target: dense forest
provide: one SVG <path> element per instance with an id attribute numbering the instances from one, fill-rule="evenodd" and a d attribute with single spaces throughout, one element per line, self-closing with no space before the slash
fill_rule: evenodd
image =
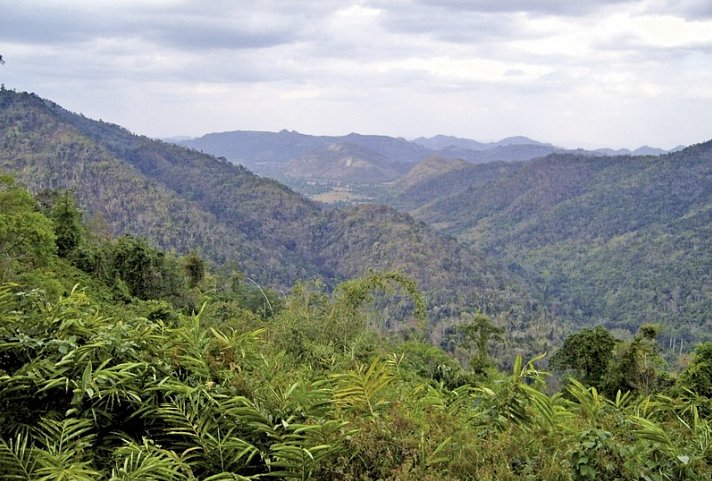
<path id="1" fill-rule="evenodd" d="M 661 359 L 657 324 L 643 324 L 632 339 L 620 340 L 602 326 L 570 334 L 550 359 L 550 369 L 559 374 L 557 384 L 541 366 L 544 354 L 527 360 L 515 355 L 507 372 L 493 368 L 492 351 L 506 340 L 489 317 L 475 312 L 456 328 L 459 361 L 426 341 L 425 304 L 413 281 L 399 273 L 374 271 L 326 290 L 318 283 L 301 283 L 285 294 L 248 282 L 240 271 L 214 272 L 197 252 L 181 255 L 156 249 L 141 238 L 129 235 L 113 236 L 81 211 L 68 190 L 48 190 L 34 196 L 8 176 L 1 176 L 0 191 L 0 480 L 245 480 L 262 478 L 316 480 L 703 480 L 712 477 L 712 343 L 699 344 L 686 366 L 675 373 Z M 413 301 L 407 328 L 391 333 L 371 306 L 382 297 L 403 296 Z"/>
<path id="2" fill-rule="evenodd" d="M 578 325 L 602 325 L 620 332 L 634 333 L 643 322 L 663 323 L 666 348 L 708 339 L 712 317 L 712 243 L 712 142 L 707 142 L 661 157 L 592 157 L 584 155 L 556 154 L 524 163 L 496 163 L 481 165 L 448 164 L 449 170 L 424 174 L 416 170 L 400 182 L 394 203 L 419 219 L 465 242 L 470 242 L 543 290 L 541 299 L 553 315 L 568 318 Z"/>

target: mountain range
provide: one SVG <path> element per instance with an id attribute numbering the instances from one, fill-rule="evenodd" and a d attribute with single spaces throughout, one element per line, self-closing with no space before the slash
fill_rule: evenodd
<path id="1" fill-rule="evenodd" d="M 89 218 L 103 218 L 117 236 L 127 232 L 144 236 L 155 245 L 185 253 L 194 249 L 217 266 L 235 267 L 257 282 L 285 288 L 302 279 L 321 278 L 329 286 L 373 269 L 402 271 L 416 279 L 428 298 L 432 323 L 456 320 L 461 312 L 477 310 L 492 315 L 511 337 L 543 347 L 560 339 L 573 325 L 604 325 L 624 338 L 646 321 L 664 324 L 663 342 L 683 339 L 689 343 L 711 337 L 712 317 L 712 141 L 658 156 L 596 155 L 586 151 L 556 152 L 526 160 L 502 160 L 480 163 L 434 154 L 433 149 L 453 140 L 439 138 L 415 142 L 383 136 L 312 137 L 294 132 L 215 134 L 214 140 L 243 138 L 245 142 L 224 144 L 254 162 L 266 162 L 283 170 L 291 162 L 333 179 L 353 164 L 374 179 L 392 178 L 378 185 L 388 205 L 329 206 L 311 200 L 276 181 L 256 176 L 223 150 L 221 158 L 130 133 L 119 126 L 78 116 L 34 94 L 0 91 L 0 166 L 33 190 L 72 188 Z M 520 147 L 555 148 L 515 137 L 481 152 Z M 319 170 L 317 159 L 336 166 L 331 170 Z M 464 141 L 451 147 L 468 150 L 477 145 Z M 351 158 L 351 165 L 340 164 L 343 155 Z"/>
<path id="2" fill-rule="evenodd" d="M 407 141 L 393 138 L 390 145 L 401 145 L 409 155 L 401 155 L 396 162 L 378 148 L 384 137 L 360 136 L 359 159 L 373 169 L 377 166 L 401 166 L 380 177 L 381 181 L 350 175 L 337 151 L 330 156 L 315 154 L 343 143 L 341 138 L 319 138 L 322 146 L 310 146 L 310 158 L 319 158 L 335 168 L 324 176 L 313 167 L 289 170 L 296 157 L 291 154 L 272 164 L 273 172 L 286 173 L 285 181 L 308 192 L 314 185 L 295 183 L 289 176 L 301 176 L 316 182 L 342 181 L 357 193 L 360 183 L 370 183 L 365 196 L 387 204 L 476 249 L 524 280 L 524 284 L 553 317 L 581 324 L 602 324 L 623 334 L 634 332 L 642 322 L 661 322 L 668 326 L 665 337 L 705 337 L 712 321 L 712 282 L 706 272 L 712 272 L 709 214 L 712 210 L 709 144 L 666 150 L 644 147 L 631 151 L 624 149 L 568 150 L 524 137 L 513 137 L 491 144 L 446 135 Z M 242 132 L 215 134 L 224 143 L 222 153 L 233 160 L 230 143 L 241 144 Z M 189 141 L 210 151 L 200 138 Z M 269 134 L 274 138 L 287 138 L 281 134 Z M 299 133 L 301 140 L 314 138 Z"/>
<path id="3" fill-rule="evenodd" d="M 425 159 L 434 156 L 451 160 L 458 159 L 473 163 L 484 163 L 496 161 L 521 161 L 569 150 L 522 136 L 509 137 L 496 142 L 483 143 L 474 140 L 442 135 L 411 140 L 378 135 L 362 135 L 353 133 L 342 136 L 313 136 L 284 130 L 280 132 L 265 132 L 237 131 L 207 134 L 199 138 L 184 140 L 171 140 L 177 144 L 215 155 L 245 166 L 259 174 L 282 180 L 303 179 L 330 182 L 338 181 L 353 184 L 382 184 L 393 180 L 405 174 L 412 166 Z M 642 147 L 634 151 L 606 149 L 587 151 L 580 149 L 576 152 L 594 156 L 621 155 L 662 155 L 667 151 L 648 147 Z"/>

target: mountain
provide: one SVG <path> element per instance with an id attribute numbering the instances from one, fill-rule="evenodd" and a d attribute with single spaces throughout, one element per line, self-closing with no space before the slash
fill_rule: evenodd
<path id="1" fill-rule="evenodd" d="M 398 190 L 406 191 L 413 187 L 419 186 L 424 184 L 431 179 L 440 177 L 448 173 L 467 170 L 470 164 L 463 160 L 452 160 L 436 156 L 432 156 L 418 163 L 405 175 L 395 182 Z"/>
<path id="2" fill-rule="evenodd" d="M 388 169 L 397 164 L 413 164 L 429 155 L 429 150 L 405 140 L 386 136 L 372 135 L 364 135 L 353 133 L 342 136 L 312 136 L 292 131 L 284 130 L 276 133 L 263 132 L 237 131 L 207 134 L 199 138 L 178 142 L 176 144 L 226 158 L 231 161 L 245 166 L 262 175 L 280 178 L 284 176 L 288 164 L 293 161 L 297 164 L 307 156 L 326 157 L 330 155 L 329 147 L 335 145 L 347 145 L 354 149 L 361 149 L 362 156 L 377 168 Z M 329 180 L 334 180 L 332 175 L 325 178 Z M 296 169 L 289 169 L 293 174 Z"/>
<path id="3" fill-rule="evenodd" d="M 378 135 L 365 135 L 353 133 L 342 136 L 313 136 L 284 130 L 280 132 L 261 132 L 237 131 L 207 134 L 203 137 L 175 142 L 179 145 L 211 154 L 245 166 L 257 173 L 283 181 L 287 181 L 296 188 L 305 187 L 298 182 L 294 183 L 289 179 L 306 179 L 327 182 L 342 182 L 352 184 L 380 184 L 405 174 L 412 166 L 425 159 L 435 156 L 445 159 L 466 161 L 472 163 L 506 162 L 529 160 L 555 153 L 574 152 L 591 155 L 660 155 L 668 151 L 650 147 L 642 147 L 632 152 L 626 149 L 600 149 L 593 151 L 578 150 L 572 151 L 522 136 L 507 137 L 497 142 L 484 143 L 474 140 L 442 135 L 427 138 L 421 137 L 410 141 L 400 138 Z"/>
<path id="4" fill-rule="evenodd" d="M 179 145 L 211 154 L 245 166 L 259 174 L 282 180 L 286 178 L 294 178 L 369 184 L 386 182 L 406 173 L 413 165 L 429 157 L 436 156 L 448 159 L 459 159 L 474 163 L 483 163 L 500 160 L 507 161 L 527 160 L 563 150 L 552 145 L 539 142 L 522 136 L 510 137 L 494 143 L 482 143 L 472 140 L 440 135 L 429 139 L 420 138 L 413 141 L 381 135 L 365 135 L 353 133 L 342 136 L 312 136 L 292 131 L 284 130 L 280 132 L 261 132 L 237 131 L 208 134 L 199 138 L 175 142 Z"/>
<path id="5" fill-rule="evenodd" d="M 509 319 L 524 333 L 532 316 L 537 316 L 535 303 L 518 281 L 475 250 L 435 233 L 432 229 L 391 208 L 366 206 L 335 210 L 316 203 L 272 180 L 257 177 L 245 168 L 195 151 L 132 134 L 118 126 L 85 118 L 33 94 L 0 90 L 0 169 L 12 173 L 35 192 L 45 189 L 72 189 L 89 218 L 102 217 L 117 236 L 128 233 L 144 236 L 156 246 L 184 253 L 194 249 L 215 264 L 238 267 L 248 277 L 260 283 L 287 287 L 301 279 L 322 278 L 328 285 L 366 273 L 371 268 L 382 270 L 398 269 L 415 278 L 428 297 L 431 319 L 440 320 L 459 315 L 461 309 L 475 309 Z M 288 134 L 299 139 L 300 134 Z"/>
<path id="6" fill-rule="evenodd" d="M 657 147 L 643 146 L 633 150 L 623 148 L 619 149 L 601 148 L 588 152 L 594 155 L 617 156 L 627 155 L 636 156 L 657 156 L 681 151 L 687 147 L 680 145 L 668 150 L 662 149 Z M 587 151 L 582 150 L 578 153 L 586 153 Z"/>
<path id="7" fill-rule="evenodd" d="M 556 152 L 562 152 L 565 150 L 546 144 L 529 144 L 512 143 L 494 146 L 493 148 L 482 150 L 465 150 L 454 147 L 447 147 L 442 149 L 437 152 L 438 155 L 448 158 L 465 160 L 471 163 L 485 163 L 497 161 L 517 161 L 528 160 L 547 155 Z"/>
<path id="8" fill-rule="evenodd" d="M 420 145 L 427 148 L 432 151 L 438 151 L 450 147 L 466 150 L 485 150 L 490 148 L 490 144 L 482 143 L 475 140 L 443 135 L 438 135 L 428 138 L 420 137 L 413 140 L 413 143 Z"/>
<path id="9" fill-rule="evenodd" d="M 287 163 L 283 173 L 294 178 L 314 179 L 329 181 L 339 181 L 362 184 L 381 183 L 392 180 L 400 175 L 404 169 L 401 164 L 392 163 L 381 154 L 357 145 L 346 143 L 336 143 L 324 148 L 316 149 L 301 155 Z"/>
<path id="10" fill-rule="evenodd" d="M 536 141 L 524 136 L 513 136 L 505 138 L 497 142 L 482 143 L 475 140 L 443 135 L 438 135 L 428 138 L 420 137 L 413 140 L 413 143 L 423 146 L 433 151 L 440 151 L 452 147 L 457 149 L 478 151 L 487 150 L 515 145 L 533 145 L 553 147 L 551 144 L 544 143 Z"/>
<path id="11" fill-rule="evenodd" d="M 426 178 L 421 182 L 403 186 L 394 204 L 441 231 L 477 246 L 544 289 L 542 301 L 559 316 L 584 324 L 598 323 L 632 332 L 644 321 L 661 322 L 667 326 L 665 336 L 707 337 L 712 317 L 712 209 L 712 141 L 674 153 L 658 156 L 617 156 L 595 157 L 572 154 L 555 154 L 525 162 L 497 163 L 467 166 L 460 170 Z"/>

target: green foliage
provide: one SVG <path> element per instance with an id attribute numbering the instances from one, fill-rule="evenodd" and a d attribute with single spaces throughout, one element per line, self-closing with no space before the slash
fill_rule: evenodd
<path id="1" fill-rule="evenodd" d="M 56 252 L 55 237 L 51 221 L 36 210 L 36 203 L 30 194 L 25 190 L 15 185 L 12 178 L 7 176 L 0 176 L 0 279 L 8 279 L 13 272 L 15 263 L 31 266 L 45 266 Z"/>
<path id="2" fill-rule="evenodd" d="M 60 257 L 67 258 L 71 256 L 80 245 L 84 239 L 85 235 L 85 230 L 82 219 L 82 214 L 78 208 L 74 196 L 68 191 L 64 191 L 63 193 L 55 192 L 48 194 L 50 205 L 47 214 L 54 224 L 54 230 L 56 237 L 57 253 Z"/>
<path id="3" fill-rule="evenodd" d="M 39 292 L 6 284 L 0 292 L 0 479 L 210 480 L 275 478 L 309 480 L 349 479 L 353 480 L 546 479 L 705 479 L 712 475 L 712 432 L 702 398 L 689 395 L 680 397 L 619 395 L 613 401 L 574 380 L 568 387 L 568 398 L 545 393 L 546 373 L 536 367 L 542 356 L 527 363 L 517 356 L 509 376 L 493 371 L 489 380 L 476 382 L 454 369 L 457 364 L 443 352 L 417 341 L 380 340 L 369 350 L 355 347 L 357 339 L 367 339 L 368 322 L 353 324 L 358 331 L 342 339 L 344 349 L 330 349 L 328 362 L 314 363 L 328 342 L 316 326 L 334 312 L 359 316 L 359 302 L 367 298 L 354 281 L 332 296 L 306 288 L 287 297 L 285 309 L 271 319 L 233 319 L 213 320 L 208 307 L 191 316 L 176 312 L 164 301 L 147 303 L 142 308 L 152 312 L 159 308 L 164 313 L 152 320 L 131 314 L 131 304 L 116 310 L 118 317 L 109 319 L 91 296 L 79 288 L 54 301 Z M 294 329 L 299 321 L 302 355 L 285 353 L 280 335 Z M 643 329 L 638 349 L 650 341 L 656 330 Z"/>
<path id="4" fill-rule="evenodd" d="M 457 328 L 462 337 L 464 346 L 469 351 L 471 355 L 469 362 L 469 366 L 475 373 L 484 374 L 486 369 L 493 367 L 488 351 L 490 342 L 501 341 L 502 339 L 503 329 L 495 326 L 490 318 L 481 314 L 476 314 L 471 316 L 462 324 Z"/>
<path id="5" fill-rule="evenodd" d="M 608 371 L 614 348 L 619 341 L 603 327 L 599 326 L 592 329 L 584 329 L 567 337 L 562 346 L 551 358 L 550 365 L 555 369 L 561 372 L 569 372 L 586 385 L 593 386 L 599 389 L 603 386 L 604 378 Z"/>
<path id="6" fill-rule="evenodd" d="M 708 398 L 712 398 L 712 342 L 707 342 L 695 346 L 694 356 L 690 363 L 680 375 L 680 385 L 700 395 Z"/>
<path id="7" fill-rule="evenodd" d="M 198 286 L 202 282 L 205 277 L 205 262 L 195 251 L 191 251 L 188 255 L 183 258 L 182 262 L 188 278 L 189 287 L 193 288 Z"/>
<path id="8" fill-rule="evenodd" d="M 130 294 L 143 300 L 153 299 L 176 294 L 181 282 L 177 260 L 149 246 L 145 240 L 126 235 L 118 239 L 113 248 L 113 267 L 122 280 L 127 284 Z"/>
<path id="9" fill-rule="evenodd" d="M 662 372 L 663 361 L 659 355 L 660 347 L 656 340 L 660 330 L 660 326 L 644 323 L 632 341 L 621 343 L 617 346 L 614 356 L 611 360 L 604 384 L 607 393 L 612 394 L 618 391 L 633 391 L 644 394 L 659 392 L 669 386 L 670 382 Z"/>

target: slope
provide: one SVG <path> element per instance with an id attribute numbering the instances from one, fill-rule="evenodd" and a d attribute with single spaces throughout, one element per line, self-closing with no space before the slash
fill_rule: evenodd
<path id="1" fill-rule="evenodd" d="M 542 287 L 544 294 L 542 301 L 557 315 L 570 318 L 579 323 L 601 323 L 633 332 L 644 321 L 662 322 L 667 325 L 667 336 L 705 337 L 712 323 L 712 242 L 712 141 L 659 157 L 593 157 L 568 154 L 557 154 L 527 162 L 473 166 L 465 172 L 447 173 L 413 186 L 401 193 L 398 203 L 418 218 L 464 240 L 474 243 Z"/>
<path id="2" fill-rule="evenodd" d="M 294 178 L 315 179 L 326 181 L 338 181 L 363 184 L 382 183 L 396 178 L 404 169 L 398 164 L 392 163 L 379 153 L 370 150 L 353 144 L 343 143 L 336 143 L 324 148 L 313 150 L 303 154 L 288 162 L 284 171 L 286 175 Z"/>

